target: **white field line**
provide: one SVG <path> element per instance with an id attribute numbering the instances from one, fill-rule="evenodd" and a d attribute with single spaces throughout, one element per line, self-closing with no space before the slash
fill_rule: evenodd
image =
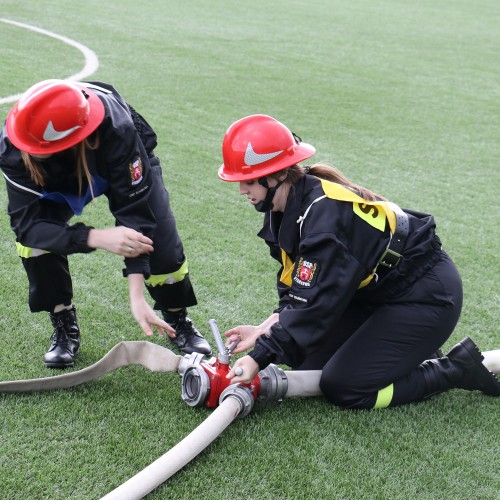
<path id="1" fill-rule="evenodd" d="M 75 81 L 81 80 L 95 72 L 99 66 L 99 62 L 96 54 L 87 47 L 80 43 L 68 38 L 38 27 L 2 18 L 0 18 L 0 21 L 9 24 L 36 32 L 56 39 L 76 48 L 82 52 L 85 58 L 85 65 L 81 71 L 63 79 Z M 22 94 L 13 95 L 5 97 L 0 97 L 0 105 L 6 103 L 17 101 L 22 95 Z"/>

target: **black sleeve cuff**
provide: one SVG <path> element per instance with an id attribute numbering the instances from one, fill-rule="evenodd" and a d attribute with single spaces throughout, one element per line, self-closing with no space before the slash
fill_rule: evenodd
<path id="1" fill-rule="evenodd" d="M 276 355 L 267 349 L 266 346 L 259 342 L 258 338 L 253 350 L 248 354 L 259 366 L 260 370 L 264 369 L 271 363 L 275 361 Z"/>
<path id="2" fill-rule="evenodd" d="M 144 279 L 148 279 L 150 276 L 149 256 L 145 255 L 141 255 L 135 258 L 125 258 L 124 260 L 126 268 L 123 271 L 123 276 L 126 277 L 130 274 L 144 274 Z"/>
<path id="3" fill-rule="evenodd" d="M 88 237 L 90 230 L 95 229 L 95 228 L 91 226 L 87 226 L 82 223 L 77 223 L 69 227 L 72 233 L 71 238 L 73 249 L 75 250 L 71 253 L 89 253 L 96 250 L 88 246 Z"/>

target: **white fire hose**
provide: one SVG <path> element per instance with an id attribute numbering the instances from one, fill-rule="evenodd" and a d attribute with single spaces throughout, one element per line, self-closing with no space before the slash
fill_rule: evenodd
<path id="1" fill-rule="evenodd" d="M 483 363 L 488 369 L 490 371 L 495 374 L 500 374 L 500 349 L 498 350 L 494 350 L 482 352 L 482 354 L 484 357 Z"/>
<path id="2" fill-rule="evenodd" d="M 241 402 L 235 397 L 228 397 L 213 411 L 209 417 L 184 439 L 166 453 L 137 474 L 103 497 L 102 500 L 136 500 L 141 499 L 183 467 L 193 459 L 223 432 L 238 416 L 241 411 Z"/>
<path id="3" fill-rule="evenodd" d="M 177 372 L 183 356 L 177 355 L 165 348 L 147 341 L 122 341 L 113 347 L 102 359 L 90 366 L 80 370 L 56 376 L 35 379 L 0 382 L 0 392 L 26 392 L 67 388 L 79 385 L 93 380 L 105 374 L 118 368 L 134 365 L 140 365 L 154 372 Z M 304 397 L 321 395 L 319 388 L 319 379 L 322 371 L 287 371 L 288 385 L 287 397 Z M 482 352 L 484 358 L 483 363 L 492 373 L 500 374 L 500 349 Z"/>
<path id="4" fill-rule="evenodd" d="M 247 414 L 252 409 L 247 407 L 254 404 L 252 396 L 244 393 L 236 395 L 238 391 L 247 388 L 236 385 L 227 388 L 221 395 L 220 404 L 208 418 L 181 442 L 142 471 L 102 498 L 102 500 L 139 500 L 168 479 L 196 456 L 212 442 L 243 412 Z M 322 395 L 319 385 L 321 370 L 312 371 L 282 371 L 283 381 L 277 380 L 273 385 L 277 392 L 282 391 L 282 395 L 288 397 L 310 397 Z M 484 363 L 491 372 L 500 373 L 500 350 L 483 352 Z M 263 378 L 269 377 L 279 379 L 278 371 L 265 369 L 261 374 L 267 371 Z M 224 413 L 220 416 L 221 408 L 224 408 Z"/>
<path id="5" fill-rule="evenodd" d="M 183 390 L 183 399 L 192 406 L 200 406 L 200 400 L 193 393 L 199 391 L 202 395 L 206 388 L 199 381 L 204 372 L 200 365 L 204 356 L 195 353 L 188 356 L 180 356 L 161 346 L 145 341 L 123 341 L 116 345 L 100 360 L 87 368 L 57 376 L 38 379 L 0 382 L 0 392 L 23 392 L 66 388 L 82 384 L 95 379 L 117 368 L 133 365 L 140 365 L 154 372 L 179 372 L 183 377 L 183 381 L 189 380 L 190 391 Z M 249 414 L 254 404 L 254 396 L 248 387 L 240 384 L 234 384 L 227 387 L 220 395 L 218 406 L 208 418 L 178 444 L 143 470 L 103 497 L 103 500 L 139 500 L 161 484 L 192 460 L 221 434 L 236 418 Z M 273 365 L 258 373 L 262 384 L 259 399 L 280 400 L 284 397 L 309 397 L 322 395 L 319 384 L 322 371 L 284 371 Z M 481 353 L 484 357 L 483 364 L 493 373 L 500 374 L 500 349 Z"/>
<path id="6" fill-rule="evenodd" d="M 102 359 L 90 366 L 77 371 L 55 376 L 36 379 L 0 382 L 0 392 L 25 392 L 66 388 L 76 386 L 93 380 L 117 368 L 135 365 L 141 365 L 154 372 L 177 372 L 180 361 L 182 357 L 165 348 L 147 341 L 122 341 L 113 347 Z"/>

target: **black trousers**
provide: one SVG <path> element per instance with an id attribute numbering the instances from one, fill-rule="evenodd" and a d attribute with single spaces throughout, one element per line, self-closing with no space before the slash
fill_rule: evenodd
<path id="1" fill-rule="evenodd" d="M 462 304 L 462 283 L 456 268 L 448 255 L 443 251 L 441 257 L 434 267 L 391 302 L 376 305 L 352 302 L 329 339 L 319 350 L 308 357 L 297 370 L 322 370 L 320 385 L 322 391 L 332 403 L 345 408 L 374 408 L 380 391 L 391 386 L 389 407 L 423 399 L 426 381 L 416 367 L 444 344 L 453 331 L 460 316 Z"/>
<path id="2" fill-rule="evenodd" d="M 158 275 L 169 274 L 179 270 L 186 260 L 182 242 L 177 230 L 175 218 L 171 209 L 169 194 L 164 185 L 160 164 L 152 165 L 152 182 L 149 203 L 157 221 L 157 227 L 153 239 L 155 251 L 150 255 L 150 269 L 152 275 Z M 55 306 L 59 304 L 72 304 L 73 294 L 72 279 L 69 268 L 67 256 L 47 253 L 36 257 L 21 258 L 26 271 L 29 283 L 29 307 L 32 312 L 45 311 L 53 311 Z M 189 307 L 197 303 L 194 291 L 188 273 L 183 280 L 175 283 L 158 286 L 147 286 L 148 291 L 155 301 L 155 308 L 160 309 Z M 68 222 L 73 214 L 64 204 L 59 207 L 55 206 L 54 218 L 60 221 Z"/>

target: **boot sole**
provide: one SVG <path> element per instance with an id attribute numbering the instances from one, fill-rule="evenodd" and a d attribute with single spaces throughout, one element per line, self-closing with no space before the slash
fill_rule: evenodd
<path id="1" fill-rule="evenodd" d="M 62 369 L 66 368 L 73 367 L 75 363 L 74 358 L 73 361 L 66 363 L 50 362 L 44 361 L 45 366 L 49 368 L 57 368 Z M 76 357 L 77 354 L 79 349 L 78 349 L 73 353 L 73 357 Z"/>
<path id="2" fill-rule="evenodd" d="M 500 396 L 500 382 L 495 375 L 487 369 L 482 362 L 484 358 L 476 344 L 468 337 L 459 342 L 469 354 L 476 364 L 480 378 L 481 389 L 485 394 L 493 396 Z"/>
<path id="3" fill-rule="evenodd" d="M 62 369 L 72 367 L 74 366 L 74 362 L 70 364 L 66 364 L 48 363 L 44 363 L 46 367 L 51 368 L 58 368 Z"/>
<path id="4" fill-rule="evenodd" d="M 208 351 L 205 348 L 203 351 L 197 350 L 196 349 L 192 347 L 187 345 L 187 343 L 180 345 L 174 341 L 176 340 L 169 337 L 169 340 L 172 345 L 176 346 L 179 350 L 185 354 L 199 353 L 205 355 L 205 356 L 209 356 L 212 354 L 212 350 Z"/>

